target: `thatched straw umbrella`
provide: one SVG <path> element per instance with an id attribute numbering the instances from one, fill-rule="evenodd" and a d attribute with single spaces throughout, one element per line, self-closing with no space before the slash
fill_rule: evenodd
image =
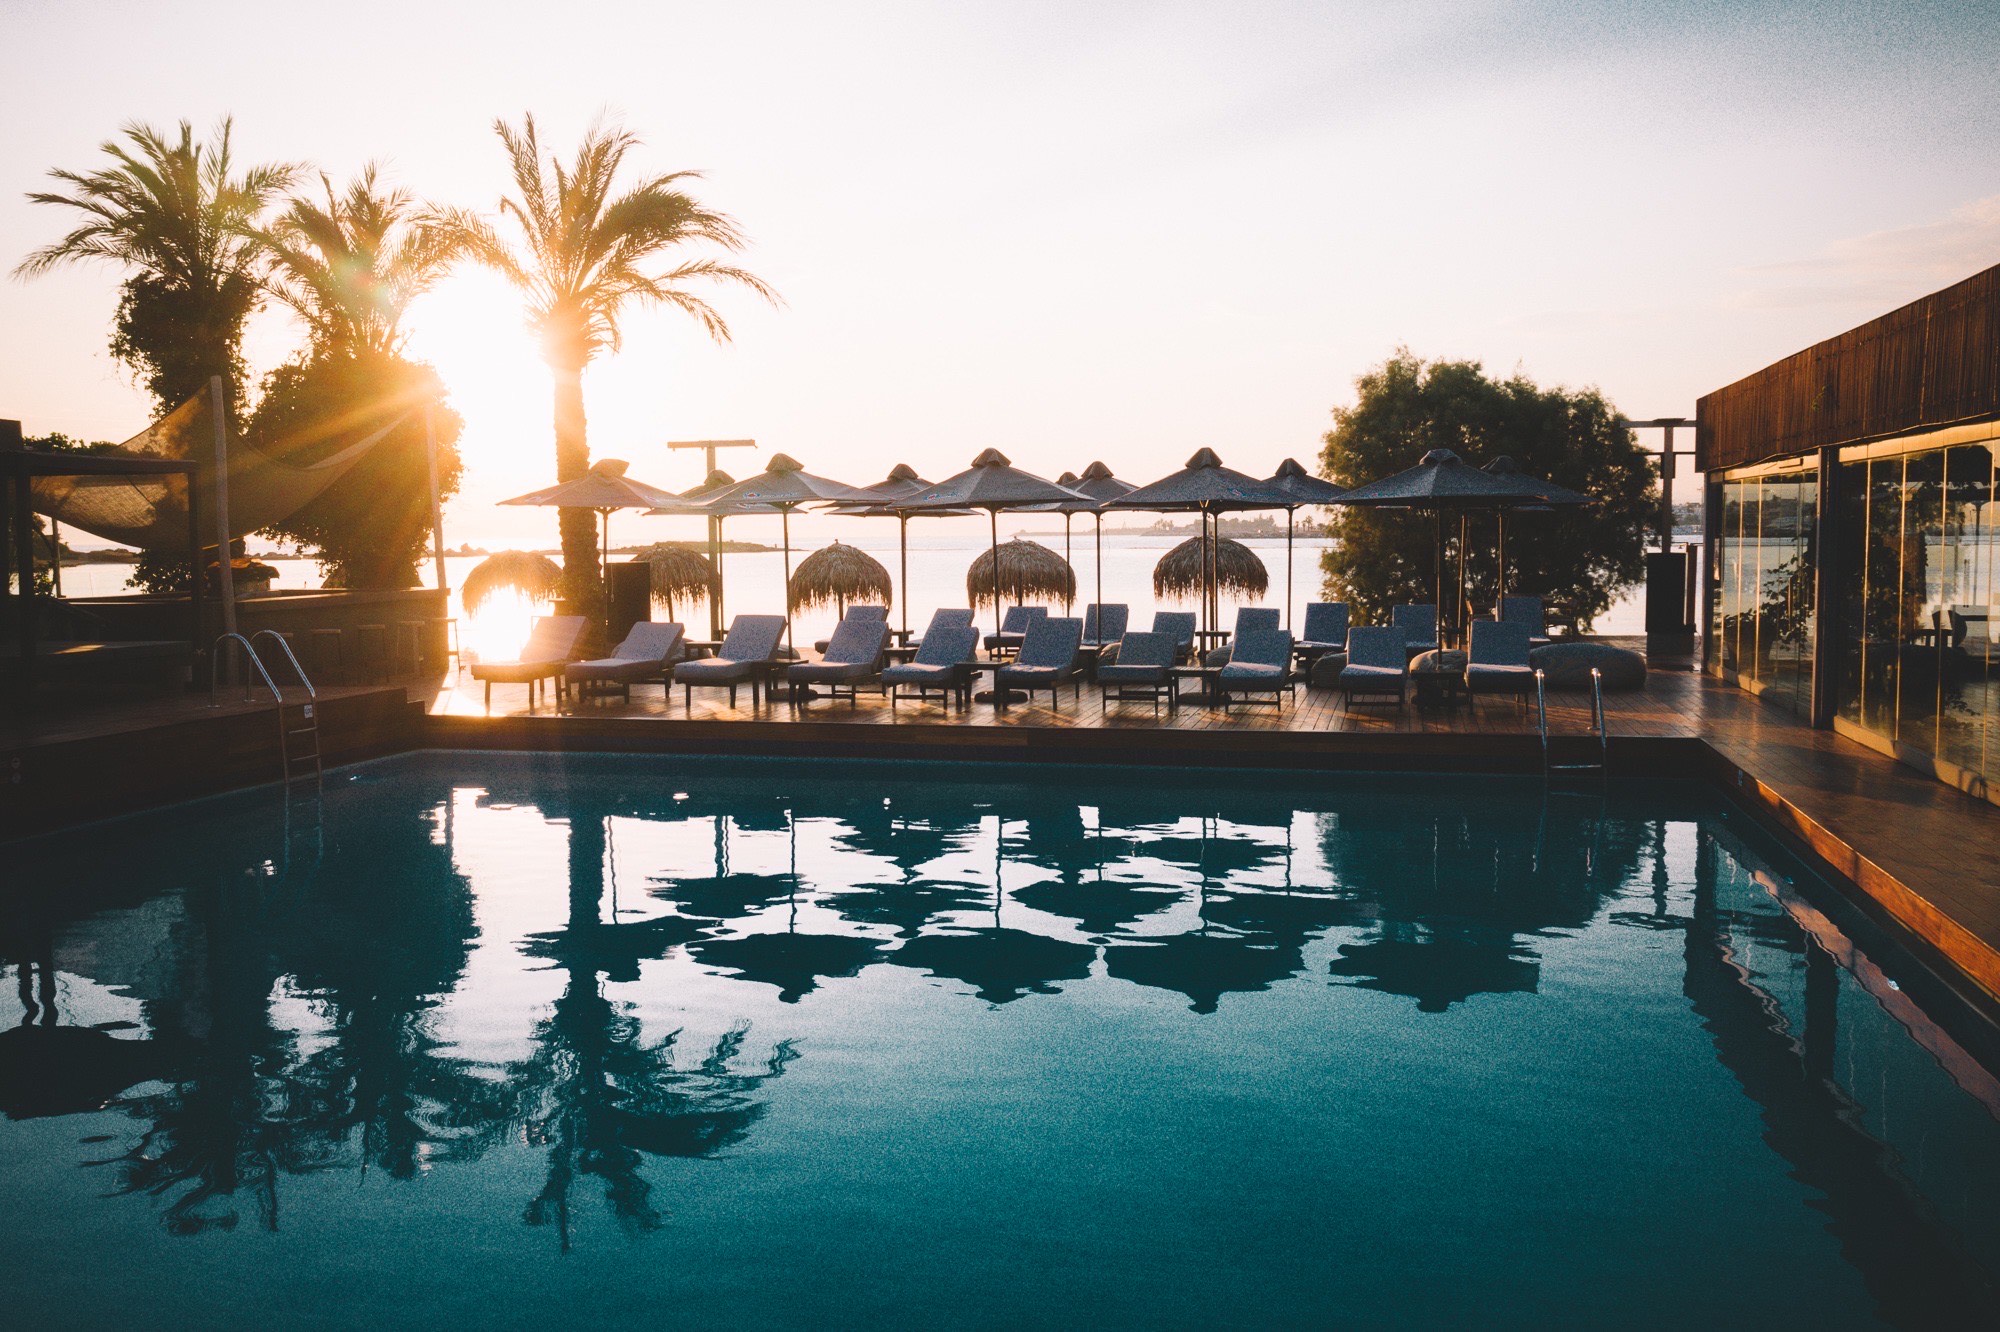
<path id="1" fill-rule="evenodd" d="M 1232 539 L 1218 538 L 1213 541 L 1210 557 L 1214 590 L 1218 592 L 1228 590 L 1261 597 L 1268 589 L 1268 572 L 1261 559 L 1241 543 Z M 1180 598 L 1203 595 L 1205 586 L 1201 537 L 1190 537 L 1169 550 L 1156 565 L 1153 575 L 1153 586 L 1156 596 Z"/>
<path id="2" fill-rule="evenodd" d="M 561 581 L 562 568 L 548 556 L 511 549 L 493 554 L 472 569 L 465 578 L 461 587 L 462 600 L 467 613 L 475 613 L 493 594 L 509 589 L 520 591 L 534 601 L 547 601 L 555 596 Z"/>
<path id="3" fill-rule="evenodd" d="M 994 570 L 997 561 L 1000 572 L 1000 591 L 1008 594 L 1017 605 L 1030 598 L 1071 601 L 1075 593 L 1075 575 L 1069 564 L 1051 550 L 1033 541 L 1018 537 L 977 556 L 968 570 L 966 580 L 967 593 L 974 607 L 995 599 Z"/>
<path id="4" fill-rule="evenodd" d="M 651 565 L 651 587 L 653 595 L 666 601 L 669 620 L 673 618 L 676 598 L 688 602 L 712 596 L 718 580 L 714 567 L 706 557 L 682 545 L 671 543 L 657 543 L 631 557 L 631 563 L 645 563 Z"/>
<path id="5" fill-rule="evenodd" d="M 847 602 L 869 599 L 871 604 L 893 605 L 893 587 L 889 572 L 881 563 L 858 548 L 836 541 L 829 546 L 814 552 L 803 559 L 791 575 L 789 590 L 789 605 L 795 611 L 831 603 L 843 617 Z"/>

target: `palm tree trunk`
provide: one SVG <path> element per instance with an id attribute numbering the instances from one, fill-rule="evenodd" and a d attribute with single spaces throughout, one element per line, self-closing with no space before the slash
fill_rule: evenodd
<path id="1" fill-rule="evenodd" d="M 597 519 L 592 509 L 558 509 L 565 598 L 582 606 L 595 607 L 601 598 L 601 573 L 598 560 Z M 581 380 L 582 366 L 554 367 L 554 426 L 557 482 L 578 479 L 589 470 L 590 463 Z"/>

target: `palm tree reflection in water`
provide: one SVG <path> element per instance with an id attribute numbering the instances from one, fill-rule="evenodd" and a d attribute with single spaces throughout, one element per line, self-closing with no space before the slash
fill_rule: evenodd
<path id="1" fill-rule="evenodd" d="M 320 861 L 277 873 L 254 818 L 135 825 L 134 843 L 52 844 L 24 867 L 75 892 L 0 900 L 0 959 L 19 968 L 21 1027 L 0 1037 L 1 1112 L 14 1119 L 107 1107 L 137 1123 L 137 1138 L 101 1161 L 123 1193 L 157 1198 L 174 1233 L 236 1227 L 240 1194 L 262 1226 L 278 1229 L 283 1178 L 338 1169 L 376 1170 L 394 1180 L 524 1147 L 535 1155 L 542 1185 L 506 1206 L 572 1247 L 577 1187 L 600 1190 L 615 1222 L 637 1234 L 663 1225 L 659 1162 L 708 1159 L 752 1141 L 781 1076 L 805 1048 L 789 1038 L 754 1044 L 744 1011 L 832 1001 L 861 984 L 898 1003 L 893 985 L 919 973 L 959 1024 L 962 999 L 1015 1015 L 1050 996 L 1114 985 L 1170 996 L 1179 1021 L 1206 1022 L 1242 995 L 1352 987 L 1426 1025 L 1478 995 L 1539 996 L 1546 940 L 1606 926 L 1686 933 L 1686 996 L 1725 1065 L 1764 1112 L 1772 1145 L 1827 1191 L 1830 1226 L 1889 1309 L 1922 1303 L 1893 1273 L 1909 1252 L 1866 1216 L 1885 1207 L 1929 1243 L 1938 1232 L 1835 1082 L 1830 966 L 1767 900 L 1738 892 L 1733 913 L 1716 907 L 1726 859 L 1704 839 L 1687 876 L 1669 874 L 1668 821 L 1603 798 L 1396 787 L 1305 793 L 1281 783 L 1156 781 L 1142 795 L 1024 781 L 820 781 L 779 786 L 768 770 L 719 766 L 686 794 L 614 759 L 488 760 L 458 755 L 450 766 L 329 792 L 329 849 Z M 563 828 L 565 886 L 551 927 L 516 940 L 480 939 L 480 897 L 454 849 L 453 812 L 523 811 L 533 837 Z M 509 966 L 558 972 L 555 998 L 526 1022 L 526 1053 L 480 1061 L 452 1042 L 441 1015 L 455 1004 L 491 1021 L 469 965 L 476 944 Z M 57 1022 L 58 970 L 139 1000 L 144 1040 Z M 1804 1041 L 1795 1049 L 1780 1007 L 1733 958 L 1732 935 L 1809 967 Z M 666 985 L 700 987 L 723 1029 L 697 1040 L 646 1015 Z M 621 907 L 616 836 L 642 831 L 644 894 Z M 1924 1269 L 1940 1288 L 1967 1281 L 1955 1257 Z"/>

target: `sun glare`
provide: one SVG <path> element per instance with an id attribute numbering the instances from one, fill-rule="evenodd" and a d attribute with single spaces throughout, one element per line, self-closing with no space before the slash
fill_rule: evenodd
<path id="1" fill-rule="evenodd" d="M 445 384 L 453 407 L 465 418 L 460 447 L 467 468 L 464 489 L 468 499 L 487 501 L 546 484 L 551 469 L 549 431 L 549 374 L 523 318 L 520 295 L 497 275 L 472 269 L 454 275 L 411 307 L 408 317 L 410 355 L 434 365 Z"/>
<path id="2" fill-rule="evenodd" d="M 539 602 L 518 591 L 502 590 L 492 594 L 481 604 L 477 612 L 467 616 L 460 625 L 462 647 L 474 660 L 505 661 L 516 659 L 526 644 L 534 617 L 548 613 L 550 606 L 545 602 Z"/>

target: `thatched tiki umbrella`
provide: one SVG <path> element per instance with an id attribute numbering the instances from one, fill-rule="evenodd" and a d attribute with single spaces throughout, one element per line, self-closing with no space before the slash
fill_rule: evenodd
<path id="1" fill-rule="evenodd" d="M 1075 575 L 1070 565 L 1050 549 L 1030 540 L 1015 538 L 979 555 L 968 569 L 966 580 L 967 593 L 975 608 L 987 601 L 995 601 L 997 611 L 996 593 L 1007 593 L 1017 605 L 1028 599 L 1073 601 L 1075 593 Z M 994 574 L 996 562 L 999 570 L 998 586 L 996 590 Z"/>
<path id="2" fill-rule="evenodd" d="M 1209 553 L 1214 590 L 1262 596 L 1268 588 L 1268 572 L 1261 559 L 1240 542 L 1225 538 L 1216 538 Z M 1157 596 L 1181 599 L 1204 594 L 1203 543 L 1201 537 L 1190 537 L 1169 550 L 1156 565 L 1153 574 L 1153 587 Z"/>
<path id="3" fill-rule="evenodd" d="M 562 570 L 555 561 L 543 555 L 523 551 L 512 550 L 495 553 L 468 572 L 461 586 L 462 601 L 467 613 L 475 613 L 483 603 L 502 590 L 513 589 L 525 594 L 533 601 L 547 601 L 554 597 L 561 581 Z"/>
<path id="4" fill-rule="evenodd" d="M 867 599 L 869 604 L 892 605 L 894 601 L 890 574 L 880 562 L 858 548 L 836 542 L 805 557 L 791 575 L 788 598 L 791 609 L 799 610 L 831 603 L 842 617 L 848 602 Z"/>
<path id="5" fill-rule="evenodd" d="M 650 564 L 652 594 L 665 601 L 669 620 L 674 619 L 676 599 L 691 603 L 698 599 L 713 597 L 719 580 L 715 568 L 705 556 L 682 545 L 671 543 L 657 543 L 632 557 L 630 562 Z"/>

